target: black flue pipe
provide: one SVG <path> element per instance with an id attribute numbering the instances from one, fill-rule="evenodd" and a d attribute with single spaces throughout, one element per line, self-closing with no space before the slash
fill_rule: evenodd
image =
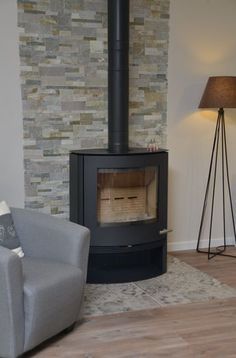
<path id="1" fill-rule="evenodd" d="M 128 151 L 128 128 L 129 106 L 129 0 L 107 0 L 108 6 L 108 149 L 110 152 L 121 153 Z"/>

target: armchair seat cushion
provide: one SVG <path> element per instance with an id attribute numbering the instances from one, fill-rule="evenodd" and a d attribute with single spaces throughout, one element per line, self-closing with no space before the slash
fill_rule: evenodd
<path id="1" fill-rule="evenodd" d="M 24 288 L 23 286 L 24 296 L 25 326 L 25 337 L 24 350 L 27 351 L 45 340 L 73 324 L 77 319 L 79 314 L 83 293 L 83 285 L 84 285 L 82 272 L 78 267 L 50 260 L 25 257 L 22 260 Z"/>

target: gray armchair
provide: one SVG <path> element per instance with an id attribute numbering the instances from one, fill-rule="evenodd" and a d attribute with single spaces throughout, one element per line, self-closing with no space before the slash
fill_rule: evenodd
<path id="1" fill-rule="evenodd" d="M 33 348 L 45 340 L 71 326 L 78 320 L 80 316 L 87 271 L 87 266 L 90 236 L 88 229 L 79 225 L 46 215 L 23 209 L 12 208 L 13 221 L 26 257 L 21 259 L 9 250 L 0 246 L 0 357 L 7 357 L 14 358 Z"/>

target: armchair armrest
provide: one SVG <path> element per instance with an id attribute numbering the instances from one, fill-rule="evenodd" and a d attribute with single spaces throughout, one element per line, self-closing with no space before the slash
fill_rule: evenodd
<path id="1" fill-rule="evenodd" d="M 61 262 L 70 264 L 80 268 L 85 274 L 85 280 L 86 277 L 88 257 L 90 238 L 90 233 L 88 229 L 80 225 L 44 214 L 24 209 L 12 208 L 11 211 L 18 236 L 26 256 L 38 258 L 52 259 Z"/>
<path id="2" fill-rule="evenodd" d="M 15 254 L 8 249 L 0 246 L 0 333 L 0 357 L 15 357 L 23 353 L 24 345 L 24 319 L 23 296 L 23 279 L 21 259 Z"/>

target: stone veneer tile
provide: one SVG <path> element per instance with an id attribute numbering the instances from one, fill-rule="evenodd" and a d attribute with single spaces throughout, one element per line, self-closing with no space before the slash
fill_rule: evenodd
<path id="1" fill-rule="evenodd" d="M 107 4 L 107 0 L 18 0 L 19 47 L 21 66 L 21 82 L 23 109 L 25 176 L 26 207 L 61 216 L 67 218 L 69 210 L 69 151 L 75 149 L 107 146 Z M 154 138 L 160 146 L 166 147 L 166 110 L 169 19 L 169 0 L 130 0 L 130 120 L 129 124 L 130 136 L 130 146 L 145 146 Z"/>

